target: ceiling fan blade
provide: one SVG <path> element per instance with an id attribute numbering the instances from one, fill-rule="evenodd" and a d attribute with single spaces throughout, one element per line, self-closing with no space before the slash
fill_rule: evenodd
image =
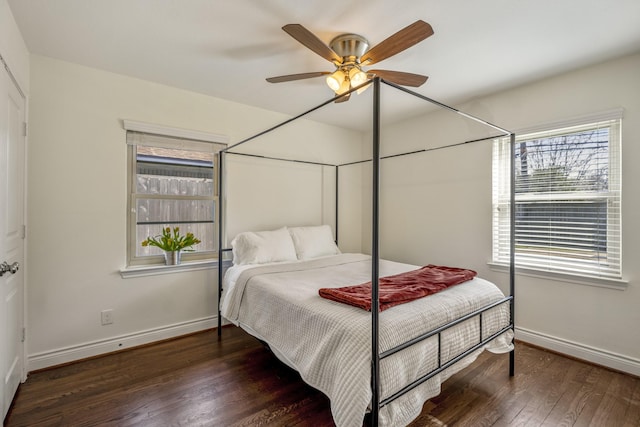
<path id="1" fill-rule="evenodd" d="M 404 72 L 385 70 L 368 70 L 368 74 L 373 74 L 391 82 L 396 84 L 405 86 L 418 87 L 425 83 L 428 78 L 427 76 L 416 74 Z"/>
<path id="2" fill-rule="evenodd" d="M 407 49 L 434 34 L 434 32 L 431 26 L 422 20 L 419 20 L 395 33 L 369 50 L 362 56 L 361 61 L 362 65 L 370 65 L 379 62 L 400 52 Z"/>
<path id="3" fill-rule="evenodd" d="M 342 97 L 335 100 L 334 102 L 336 103 L 340 103 L 348 101 L 350 99 L 351 93 L 349 93 Z"/>
<path id="4" fill-rule="evenodd" d="M 287 24 L 281 28 L 295 39 L 306 47 L 327 60 L 336 64 L 342 63 L 342 58 L 316 36 L 300 24 Z"/>
<path id="5" fill-rule="evenodd" d="M 320 77 L 325 75 L 332 74 L 329 72 L 323 71 L 321 72 L 313 72 L 296 74 L 273 77 L 266 78 L 267 81 L 271 83 L 278 83 L 311 78 Z"/>

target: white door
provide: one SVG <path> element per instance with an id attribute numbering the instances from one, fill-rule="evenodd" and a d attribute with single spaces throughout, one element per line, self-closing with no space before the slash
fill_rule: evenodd
<path id="1" fill-rule="evenodd" d="M 24 99 L 3 66 L 0 72 L 0 270 L 2 274 L 0 281 L 0 405 L 4 419 L 18 386 L 24 375 L 24 338 L 23 334 L 24 318 L 24 197 L 25 140 L 24 129 L 25 116 Z"/>

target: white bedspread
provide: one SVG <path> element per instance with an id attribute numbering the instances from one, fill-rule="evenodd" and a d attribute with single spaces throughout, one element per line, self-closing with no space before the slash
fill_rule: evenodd
<path id="1" fill-rule="evenodd" d="M 371 257 L 360 254 L 343 254 L 314 260 L 249 267 L 231 267 L 225 276 L 222 316 L 268 343 L 276 355 L 299 372 L 306 382 L 330 397 L 333 418 L 338 427 L 360 427 L 371 400 L 370 378 L 371 368 L 371 313 L 358 308 L 320 298 L 318 288 L 361 284 L 371 279 Z M 485 280 L 476 278 L 428 297 L 394 307 L 380 313 L 379 343 L 381 352 L 386 350 L 504 297 L 499 288 Z M 381 394 L 382 400 L 415 379 L 437 367 L 437 336 L 380 361 Z M 478 356 L 476 352 L 380 410 L 380 426 L 404 426 L 419 415 L 426 400 L 439 394 L 441 382 L 469 364 Z M 442 364 L 478 342 L 478 317 L 460 324 L 442 334 Z M 503 304 L 483 314 L 483 337 L 496 332 L 509 324 L 509 305 Z M 380 277 L 413 270 L 416 266 L 380 260 Z M 508 332 L 492 342 L 489 349 L 498 352 L 510 351 L 512 334 Z"/>

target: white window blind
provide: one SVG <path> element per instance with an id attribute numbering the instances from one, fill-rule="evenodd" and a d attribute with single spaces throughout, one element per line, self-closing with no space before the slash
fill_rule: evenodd
<path id="1" fill-rule="evenodd" d="M 621 279 L 621 170 L 620 166 L 621 136 L 621 118 L 605 117 L 598 121 L 521 135 L 516 138 L 515 151 L 516 187 L 515 254 L 516 266 L 542 271 L 610 279 Z M 500 264 L 509 263 L 510 220 L 509 139 L 496 140 L 494 147 L 493 172 L 493 262 Z"/>

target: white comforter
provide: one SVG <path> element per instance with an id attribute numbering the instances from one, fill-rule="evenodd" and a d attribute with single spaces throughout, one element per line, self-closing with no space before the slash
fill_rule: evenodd
<path id="1" fill-rule="evenodd" d="M 225 277 L 222 312 L 225 318 L 266 342 L 280 359 L 298 371 L 306 382 L 326 394 L 330 399 L 334 421 L 338 427 L 360 426 L 371 399 L 370 379 L 371 367 L 371 314 L 361 309 L 320 298 L 318 288 L 361 284 L 371 279 L 371 261 L 369 256 L 358 254 L 342 254 L 313 260 L 250 267 L 240 266 L 230 268 Z M 381 352 L 504 297 L 499 288 L 485 280 L 476 278 L 428 297 L 394 307 L 380 313 L 379 343 Z M 381 395 L 383 399 L 415 379 L 437 367 L 437 336 L 380 361 Z M 439 394 L 441 382 L 471 363 L 477 355 L 470 356 L 381 409 L 380 426 L 404 426 L 419 415 L 426 400 Z M 476 317 L 442 333 L 442 364 L 479 341 L 478 328 L 479 321 Z M 483 315 L 483 337 L 498 331 L 509 323 L 509 304 L 502 304 Z M 413 270 L 416 266 L 380 260 L 380 277 Z M 491 351 L 504 352 L 511 349 L 511 333 L 505 333 L 488 346 Z"/>

